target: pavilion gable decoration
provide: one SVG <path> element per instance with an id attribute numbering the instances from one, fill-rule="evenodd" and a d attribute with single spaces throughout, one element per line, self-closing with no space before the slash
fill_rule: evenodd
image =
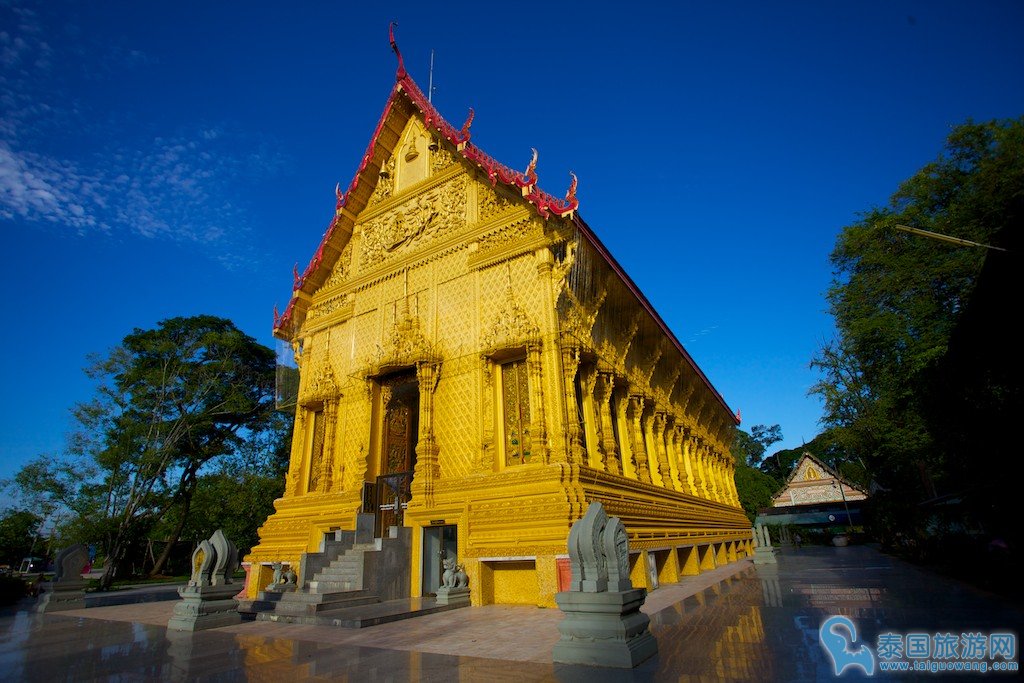
<path id="1" fill-rule="evenodd" d="M 790 474 L 781 490 L 773 499 L 773 507 L 787 507 L 796 505 L 815 504 L 859 500 L 867 499 L 867 494 L 864 490 L 841 477 L 837 472 L 811 453 L 805 451 Z"/>

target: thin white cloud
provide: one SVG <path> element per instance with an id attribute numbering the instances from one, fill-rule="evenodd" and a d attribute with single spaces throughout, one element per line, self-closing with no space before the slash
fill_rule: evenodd
<path id="1" fill-rule="evenodd" d="M 104 194 L 102 182 L 75 167 L 71 162 L 54 159 L 39 154 L 14 152 L 4 141 L 0 140 L 0 218 L 8 219 L 17 218 L 62 223 L 80 232 L 92 228 L 108 228 L 90 209 L 90 205 L 97 205 Z"/>
<path id="2" fill-rule="evenodd" d="M 47 42 L 44 37 L 55 32 L 52 21 L 32 9 L 13 6 L 0 0 L 0 220 L 16 220 L 62 226 L 81 235 L 93 232 L 130 233 L 146 238 L 196 244 L 227 267 L 239 267 L 253 262 L 243 187 L 246 180 L 274 173 L 282 164 L 280 157 L 259 140 L 233 133 L 230 125 L 200 125 L 159 132 L 156 122 L 121 126 L 113 112 L 99 113 L 75 99 L 67 83 L 97 78 L 105 66 L 122 70 L 144 68 L 150 62 L 144 53 L 115 46 L 95 46 L 100 56 L 74 73 L 74 65 L 84 59 L 83 46 Z M 62 154 L 64 148 L 80 150 L 74 157 Z M 147 125 L 153 134 L 147 141 L 144 136 Z"/>

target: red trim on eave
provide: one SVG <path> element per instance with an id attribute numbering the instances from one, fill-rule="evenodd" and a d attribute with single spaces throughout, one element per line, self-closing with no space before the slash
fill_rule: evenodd
<path id="1" fill-rule="evenodd" d="M 636 297 L 684 358 L 696 372 L 720 403 L 726 410 L 735 424 L 739 425 L 735 412 L 731 410 L 727 403 L 676 337 L 639 288 L 612 255 L 589 226 L 579 215 L 575 214 L 572 219 L 576 226 Z"/>

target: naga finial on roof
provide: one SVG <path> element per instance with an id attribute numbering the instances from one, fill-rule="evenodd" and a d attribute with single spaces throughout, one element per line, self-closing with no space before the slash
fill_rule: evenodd
<path id="1" fill-rule="evenodd" d="M 529 184 L 534 185 L 537 183 L 537 176 L 536 169 L 538 158 L 538 151 L 534 148 L 532 148 L 532 158 L 524 174 Z"/>
<path id="2" fill-rule="evenodd" d="M 571 170 L 569 174 L 573 177 L 565 197 L 565 201 L 570 204 L 572 204 L 577 201 L 576 197 L 576 193 L 578 184 L 578 180 L 576 175 Z"/>
<path id="3" fill-rule="evenodd" d="M 397 56 L 398 62 L 397 78 L 403 78 L 406 74 L 403 59 L 397 44 L 394 34 L 394 30 L 398 23 L 397 21 L 391 21 L 389 25 L 389 34 L 390 46 Z"/>
<path id="4" fill-rule="evenodd" d="M 470 139 L 470 127 L 473 121 L 475 114 L 473 108 L 469 108 L 469 111 L 467 117 L 459 133 L 460 141 L 464 143 Z"/>

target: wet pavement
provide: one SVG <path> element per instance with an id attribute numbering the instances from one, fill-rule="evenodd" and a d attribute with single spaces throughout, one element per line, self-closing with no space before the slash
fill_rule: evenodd
<path id="1" fill-rule="evenodd" d="M 818 628 L 831 615 L 844 615 L 857 625 L 859 640 L 874 648 L 879 634 L 889 632 L 1020 632 L 1024 613 L 995 597 L 879 553 L 868 546 L 840 548 L 812 547 L 781 552 L 777 565 L 754 566 L 748 559 L 655 590 L 644 605 L 660 648 L 657 656 L 631 671 L 551 664 L 560 611 L 505 605 L 468 608 L 360 630 L 254 622 L 195 633 L 168 632 L 165 627 L 173 602 L 150 602 L 40 615 L 22 611 L 0 618 L 0 673 L 4 680 L 231 681 L 327 680 L 374 681 L 793 681 L 834 679 L 832 660 L 819 643 Z M 1007 679 L 1012 673 L 973 674 L 973 679 Z M 846 669 L 843 679 L 862 677 L 860 669 Z M 876 678 L 909 676 L 876 671 Z M 921 679 L 936 675 L 950 681 L 950 674 L 918 674 Z"/>

